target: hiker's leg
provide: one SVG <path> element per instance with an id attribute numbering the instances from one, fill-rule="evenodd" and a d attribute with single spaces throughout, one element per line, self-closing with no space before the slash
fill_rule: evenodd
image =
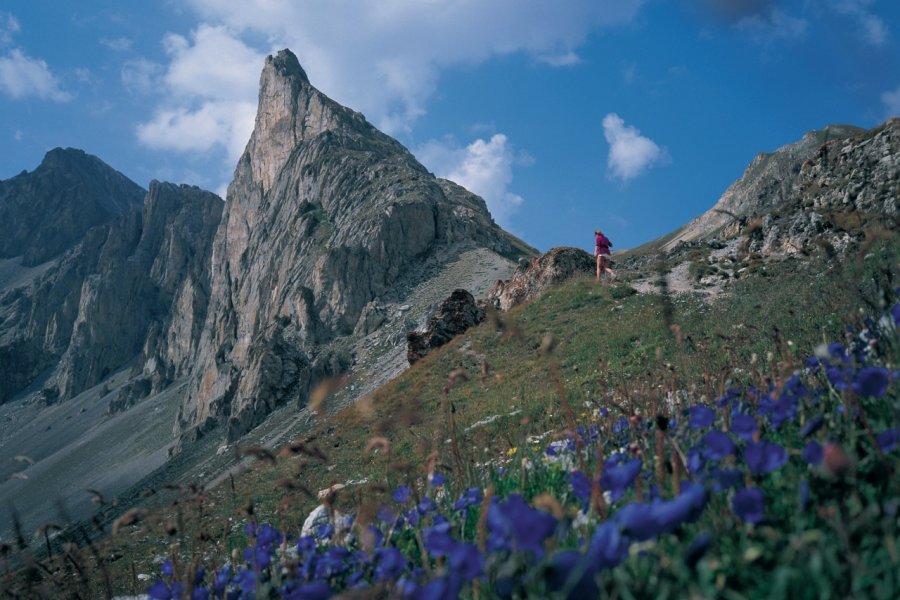
<path id="1" fill-rule="evenodd" d="M 601 276 L 602 272 L 602 255 L 598 254 L 597 254 L 596 259 L 596 278 L 599 280 Z"/>

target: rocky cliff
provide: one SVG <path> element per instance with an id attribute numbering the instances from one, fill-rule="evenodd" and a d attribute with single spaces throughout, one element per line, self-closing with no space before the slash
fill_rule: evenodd
<path id="1" fill-rule="evenodd" d="M 47 153 L 40 166 L 32 172 L 24 172 L 17 176 L 0 182 L 0 259 L 20 257 L 21 264 L 27 267 L 38 265 L 51 259 L 77 244 L 92 227 L 108 222 L 140 205 L 145 193 L 143 189 L 98 159 L 80 150 L 56 148 Z"/>
<path id="2" fill-rule="evenodd" d="M 375 129 L 363 116 L 332 101 L 313 87 L 292 52 L 285 50 L 267 58 L 260 80 L 259 103 L 254 132 L 237 166 L 212 250 L 211 298 L 188 393 L 177 426 L 187 440 L 217 424 L 226 424 L 229 439 L 234 439 L 261 421 L 275 406 L 288 400 L 303 403 L 312 384 L 346 370 L 354 359 L 354 333 L 367 333 L 372 327 L 377 304 L 404 299 L 423 279 L 427 269 L 438 270 L 467 250 L 482 248 L 499 255 L 516 254 L 510 238 L 494 224 L 482 199 L 449 182 L 436 179 L 399 143 Z"/>
<path id="3" fill-rule="evenodd" d="M 206 315 L 210 246 L 223 207 L 220 198 L 199 188 L 152 182 L 144 201 L 108 223 L 98 225 L 84 232 L 79 242 L 48 265 L 9 279 L 0 291 L 0 370 L 4 375 L 0 384 L 0 401 L 6 401 L 28 387 L 40 384 L 45 402 L 67 399 L 141 357 L 135 370 L 155 386 L 162 387 L 184 369 L 199 339 L 200 326 Z M 58 175 L 47 167 L 43 177 L 51 180 Z"/>
<path id="4" fill-rule="evenodd" d="M 832 126 L 809 133 L 799 141 L 755 158 L 740 179 L 734 182 L 710 210 L 677 231 L 664 243 L 655 242 L 622 257 L 624 267 L 637 281 L 637 289 L 649 291 L 655 289 L 656 258 L 663 255 L 670 270 L 670 291 L 702 291 L 716 295 L 731 281 L 750 271 L 764 267 L 765 262 L 824 251 L 839 257 L 856 248 L 869 233 L 896 235 L 900 213 L 900 119 L 894 118 L 870 130 L 841 126 Z"/>

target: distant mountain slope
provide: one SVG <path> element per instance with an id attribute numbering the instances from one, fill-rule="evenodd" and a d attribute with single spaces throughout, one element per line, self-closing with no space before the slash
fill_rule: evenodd
<path id="1" fill-rule="evenodd" d="M 0 258 L 22 257 L 22 265 L 33 266 L 45 262 L 78 243 L 91 227 L 108 222 L 141 204 L 146 191 L 95 157 L 80 150 L 58 148 L 48 152 L 40 166 L 32 172 L 24 172 L 0 183 Z"/>
<path id="2" fill-rule="evenodd" d="M 860 246 L 864 239 L 897 235 L 900 212 L 900 118 L 893 118 L 870 130 L 844 126 L 831 126 L 809 133 L 802 139 L 770 153 L 757 155 L 740 178 L 731 185 L 709 211 L 668 235 L 617 256 L 622 275 L 633 280 L 636 288 L 642 291 L 658 290 L 658 270 L 663 266 L 668 276 L 668 290 L 678 292 L 699 292 L 715 295 L 728 289 L 730 283 L 754 270 L 764 270 L 768 262 L 825 252 L 834 257 L 840 257 Z"/>
<path id="3" fill-rule="evenodd" d="M 864 134 L 866 130 L 856 127 L 844 125 L 832 125 L 819 130 L 810 131 L 801 140 L 786 145 L 772 152 L 757 154 L 740 178 L 731 184 L 711 209 L 683 226 L 663 247 L 669 250 L 679 243 L 709 236 L 738 218 L 768 212 L 795 196 L 794 188 L 804 162 L 813 158 L 817 151 L 825 145 L 832 145 L 844 139 Z"/>
<path id="4" fill-rule="evenodd" d="M 194 187 L 152 182 L 146 200 L 113 220 L 88 230 L 77 244 L 48 267 L 0 291 L 0 403 L 8 400 L 32 385 L 40 384 L 45 402 L 70 398 L 145 354 L 145 362 L 160 351 L 164 355 L 178 354 L 180 358 L 169 362 L 183 365 L 190 360 L 180 355 L 189 352 L 199 334 L 199 322 L 204 321 L 208 289 L 209 247 L 223 207 L 219 197 Z M 58 180 L 59 174 L 49 173 L 45 170 L 46 181 Z"/>

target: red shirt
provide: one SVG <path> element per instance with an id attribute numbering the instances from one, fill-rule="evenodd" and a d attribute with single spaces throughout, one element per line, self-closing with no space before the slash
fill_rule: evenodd
<path id="1" fill-rule="evenodd" d="M 595 254 L 610 254 L 610 247 L 612 246 L 612 242 L 603 234 L 595 234 Z"/>

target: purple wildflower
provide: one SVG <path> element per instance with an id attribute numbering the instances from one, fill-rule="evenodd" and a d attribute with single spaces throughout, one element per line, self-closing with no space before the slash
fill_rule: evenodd
<path id="1" fill-rule="evenodd" d="M 402 485 L 393 490 L 393 500 L 399 504 L 405 504 L 409 499 L 411 494 L 410 487 Z"/>
<path id="2" fill-rule="evenodd" d="M 610 491 L 613 501 L 619 500 L 640 472 L 642 465 L 641 459 L 636 458 L 622 462 L 623 456 L 615 455 L 606 461 L 606 465 L 600 479 L 600 483 L 603 489 Z"/>
<path id="3" fill-rule="evenodd" d="M 736 492 L 732 499 L 732 507 L 735 513 L 746 523 L 758 523 L 764 518 L 764 507 L 765 499 L 762 491 L 757 488 L 746 488 Z"/>
<path id="4" fill-rule="evenodd" d="M 783 447 L 777 444 L 765 442 L 751 443 L 746 446 L 744 453 L 744 458 L 748 467 L 753 474 L 762 474 L 769 473 L 782 467 L 787 462 L 788 458 L 787 453 Z"/>
<path id="5" fill-rule="evenodd" d="M 688 568 L 693 569 L 705 553 L 711 544 L 713 538 L 711 532 L 705 531 L 696 536 L 692 541 L 685 554 L 684 559 L 684 563 Z"/>
<path id="6" fill-rule="evenodd" d="M 881 398 L 886 391 L 890 380 L 890 373 L 888 369 L 877 367 L 866 367 L 859 370 L 853 380 L 852 388 L 859 396 Z"/>
<path id="7" fill-rule="evenodd" d="M 818 465 L 822 462 L 823 456 L 823 448 L 819 443 L 813 440 L 807 443 L 801 453 L 801 458 L 810 465 Z"/>
<path id="8" fill-rule="evenodd" d="M 818 431 L 824 424 L 824 416 L 820 413 L 808 420 L 802 427 L 800 432 L 802 437 L 804 438 L 808 437 Z"/>
<path id="9" fill-rule="evenodd" d="M 757 432 L 757 424 L 755 419 L 751 416 L 747 414 L 739 412 L 735 412 L 732 418 L 731 425 L 731 431 L 741 439 L 745 441 L 750 441 Z"/>
<path id="10" fill-rule="evenodd" d="M 732 454 L 735 448 L 734 444 L 728 435 L 718 430 L 714 430 L 705 434 L 702 441 L 705 448 L 705 455 L 714 460 L 720 460 Z"/>
<path id="11" fill-rule="evenodd" d="M 886 453 L 895 450 L 900 442 L 900 431 L 896 428 L 891 428 L 879 434 L 876 439 L 879 447 L 881 451 Z"/>
<path id="12" fill-rule="evenodd" d="M 704 429 L 710 426 L 713 422 L 715 415 L 714 411 L 703 405 L 699 405 L 689 408 L 689 423 L 692 429 Z"/>

